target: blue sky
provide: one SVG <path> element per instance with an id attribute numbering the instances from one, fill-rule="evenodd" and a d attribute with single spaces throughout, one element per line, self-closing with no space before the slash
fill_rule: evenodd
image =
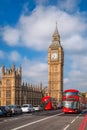
<path id="1" fill-rule="evenodd" d="M 22 77 L 23 75 L 22 81 L 26 82 L 39 85 L 38 84 L 42 81 L 43 85 L 46 86 L 48 82 L 48 63 L 47 65 L 48 57 L 47 59 L 49 45 L 52 43 L 52 36 L 54 32 L 56 24 L 56 20 L 57 22 L 58 30 L 60 34 L 61 39 L 61 43 L 64 49 L 64 89 L 73 88 L 77 89 L 83 92 L 87 92 L 87 7 L 86 9 L 87 1 L 85 0 L 0 0 L 0 73 L 1 75 L 1 70 L 2 64 L 4 64 L 6 68 L 11 67 L 14 63 L 18 69 L 21 63 L 23 73 Z"/>

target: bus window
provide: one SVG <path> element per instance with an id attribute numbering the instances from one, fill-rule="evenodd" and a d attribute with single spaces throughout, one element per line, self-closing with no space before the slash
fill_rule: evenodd
<path id="1" fill-rule="evenodd" d="M 78 95 L 78 92 L 65 92 L 64 91 L 63 96 L 69 96 L 74 95 L 74 96 Z"/>

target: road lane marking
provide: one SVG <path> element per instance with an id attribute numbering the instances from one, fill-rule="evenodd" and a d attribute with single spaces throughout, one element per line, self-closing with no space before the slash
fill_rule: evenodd
<path id="1" fill-rule="evenodd" d="M 79 116 L 77 116 L 69 123 L 64 129 L 62 130 L 66 130 L 70 125 L 71 123 L 72 124 L 74 122 L 75 122 L 76 119 L 79 118 L 80 114 L 81 115 L 80 113 Z"/>
<path id="2" fill-rule="evenodd" d="M 77 119 L 73 119 L 71 123 L 72 123 Z"/>
<path id="3" fill-rule="evenodd" d="M 79 116 L 75 116 L 77 117 L 70 122 L 73 123 L 78 117 L 79 119 Z"/>
<path id="4" fill-rule="evenodd" d="M 70 125 L 69 124 L 62 130 L 66 130 Z"/>
<path id="5" fill-rule="evenodd" d="M 11 129 L 12 130 L 17 130 L 31 125 L 45 120 L 58 116 L 63 114 L 65 113 L 60 113 L 58 114 L 44 118 L 41 119 L 36 121 L 32 122 L 29 123 L 15 128 Z"/>
<path id="6" fill-rule="evenodd" d="M 80 115 L 76 117 L 76 119 L 80 117 L 79 116 L 82 114 L 78 114 Z"/>

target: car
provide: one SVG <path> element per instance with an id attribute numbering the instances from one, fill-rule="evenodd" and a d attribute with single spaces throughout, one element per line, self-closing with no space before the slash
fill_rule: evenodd
<path id="1" fill-rule="evenodd" d="M 22 110 L 22 112 L 27 112 L 25 113 L 34 112 L 35 111 L 32 105 L 33 104 L 23 104 L 21 108 Z"/>
<path id="2" fill-rule="evenodd" d="M 22 111 L 21 106 L 20 106 L 16 104 L 12 105 L 8 105 L 8 107 L 10 107 L 12 111 L 13 116 L 14 115 L 18 114 L 22 114 Z"/>
<path id="3" fill-rule="evenodd" d="M 35 111 L 42 111 L 44 109 L 39 105 L 34 105 L 33 107 Z"/>
<path id="4" fill-rule="evenodd" d="M 0 116 L 12 116 L 12 110 L 7 106 L 0 106 Z"/>

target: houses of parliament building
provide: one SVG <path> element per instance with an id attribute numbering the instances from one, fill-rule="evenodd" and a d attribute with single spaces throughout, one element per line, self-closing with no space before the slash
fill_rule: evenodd
<path id="1" fill-rule="evenodd" d="M 21 105 L 25 103 L 31 103 L 33 105 L 37 105 L 41 103 L 41 99 L 44 95 L 48 95 L 55 98 L 56 100 L 56 102 L 62 101 L 63 87 L 63 74 L 64 56 L 64 52 L 60 42 L 60 37 L 56 24 L 56 27 L 52 37 L 52 42 L 48 49 L 48 87 L 43 92 L 44 88 L 41 82 L 39 86 L 32 85 L 27 83 L 22 83 L 22 69 L 21 65 L 18 69 L 13 64 L 11 68 L 5 69 L 5 67 L 6 66 L 2 65 L 2 76 L 0 82 L 0 105 L 5 106 L 3 105 L 12 104 L 17 104 Z"/>
<path id="2" fill-rule="evenodd" d="M 4 65 L 2 65 L 2 79 L 0 81 L 0 105 L 3 106 L 10 104 L 17 104 L 21 105 L 27 103 L 33 104 L 33 105 L 37 104 L 36 105 L 41 103 L 41 99 L 43 95 L 42 90 L 42 84 L 38 85 L 40 86 L 35 86 L 31 84 L 23 83 L 22 85 L 22 70 L 21 65 L 19 69 L 15 68 L 15 65 L 12 65 L 12 68 L 5 69 Z"/>

